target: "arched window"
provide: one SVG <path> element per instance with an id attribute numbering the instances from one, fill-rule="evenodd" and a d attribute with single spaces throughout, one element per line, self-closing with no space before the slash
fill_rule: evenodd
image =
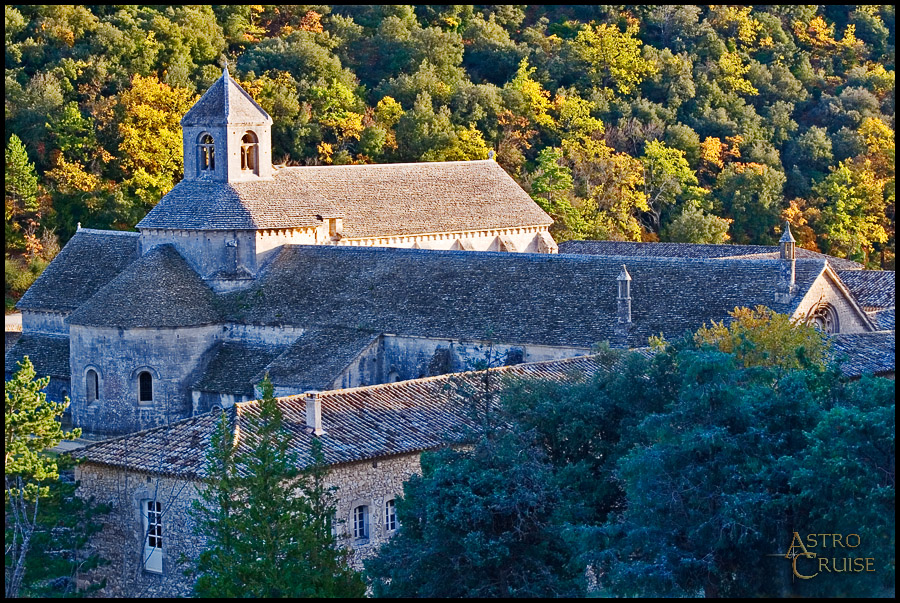
<path id="1" fill-rule="evenodd" d="M 94 369 L 89 369 L 85 376 L 86 400 L 89 404 L 99 399 L 99 379 L 98 374 Z"/>
<path id="2" fill-rule="evenodd" d="M 354 508 L 352 517 L 353 523 L 353 535 L 355 539 L 368 539 L 369 535 L 369 510 L 367 505 L 361 505 Z"/>
<path id="3" fill-rule="evenodd" d="M 215 147 L 213 139 L 211 135 L 206 133 L 200 135 L 198 147 L 199 149 L 199 168 L 200 172 L 215 171 Z"/>
<path id="4" fill-rule="evenodd" d="M 811 311 L 807 320 L 807 324 L 810 324 L 824 333 L 831 334 L 840 333 L 839 320 L 837 314 L 832 306 L 826 302 L 821 302 Z"/>
<path id="5" fill-rule="evenodd" d="M 149 372 L 145 371 L 139 374 L 139 402 L 153 402 L 153 391 L 152 376 Z"/>
<path id="6" fill-rule="evenodd" d="M 241 170 L 251 171 L 258 174 L 258 140 L 256 136 L 253 132 L 248 131 L 243 135 L 241 143 Z"/>

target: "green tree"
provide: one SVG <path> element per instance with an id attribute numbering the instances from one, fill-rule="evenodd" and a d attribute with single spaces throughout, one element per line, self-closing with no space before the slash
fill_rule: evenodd
<path id="1" fill-rule="evenodd" d="M 593 27 L 587 25 L 579 31 L 573 43 L 575 54 L 590 65 L 589 74 L 594 85 L 611 87 L 613 84 L 621 94 L 629 94 L 642 82 L 644 78 L 655 73 L 657 68 L 652 62 L 643 58 L 641 54 L 641 40 L 635 36 L 638 27 L 629 27 L 623 34 L 616 25 L 600 24 Z"/>
<path id="2" fill-rule="evenodd" d="M 727 164 L 717 178 L 713 188 L 713 196 L 722 212 L 734 221 L 731 228 L 731 235 L 737 244 L 774 244 L 776 240 L 776 229 L 780 221 L 780 215 L 783 203 L 783 189 L 786 179 L 784 173 L 763 164 L 734 162 Z"/>
<path id="3" fill-rule="evenodd" d="M 812 190 L 824 199 L 818 224 L 828 253 L 848 257 L 856 257 L 867 262 L 874 245 L 887 242 L 888 234 L 885 228 L 885 207 L 884 182 L 879 180 L 872 170 L 871 162 L 866 160 L 861 163 L 842 162 L 820 183 Z"/>
<path id="4" fill-rule="evenodd" d="M 813 326 L 806 324 L 802 320 L 793 320 L 788 315 L 777 313 L 763 306 L 758 306 L 754 309 L 739 307 L 728 313 L 734 319 L 726 326 L 724 321 L 714 322 L 708 327 L 704 325 L 696 331 L 694 338 L 698 345 L 711 344 L 723 352 L 733 354 L 745 367 L 758 366 L 779 367 L 783 369 L 800 369 L 812 366 L 824 368 L 830 356 L 831 347 L 827 336 Z"/>
<path id="5" fill-rule="evenodd" d="M 666 241 L 685 243 L 704 244 L 719 244 L 727 242 L 729 238 L 728 232 L 732 219 L 722 218 L 705 211 L 698 205 L 690 204 L 664 228 L 661 238 Z"/>
<path id="6" fill-rule="evenodd" d="M 233 420 L 244 420 L 237 442 L 231 421 L 223 414 L 215 429 L 207 456 L 208 478 L 192 508 L 198 536 L 207 536 L 207 546 L 195 561 L 190 573 L 196 577 L 195 595 L 209 597 L 249 596 L 264 597 L 362 597 L 365 589 L 362 577 L 347 566 L 347 553 L 339 548 L 332 530 L 333 494 L 325 484 L 327 471 L 320 443 L 315 437 L 311 443 L 313 462 L 304 470 L 299 469 L 300 461 L 291 448 L 291 435 L 285 428 L 271 382 L 266 378 L 260 385 L 263 396 L 258 405 L 234 411 Z"/>
<path id="7" fill-rule="evenodd" d="M 38 180 L 34 164 L 30 162 L 25 148 L 21 140 L 13 133 L 6 148 L 5 159 L 5 232 L 7 240 L 7 249 L 11 244 L 23 246 L 23 239 L 20 233 L 23 225 L 19 223 L 29 214 L 33 216 L 38 210 Z"/>
<path id="8" fill-rule="evenodd" d="M 27 356 L 19 364 L 19 369 L 5 385 L 5 449 L 6 523 L 5 592 L 7 597 L 18 596 L 23 586 L 35 532 L 38 528 L 42 502 L 50 496 L 49 483 L 59 479 L 57 460 L 44 452 L 65 439 L 77 439 L 81 433 L 80 428 L 64 433 L 57 419 L 68 405 L 68 401 L 61 403 L 50 402 L 42 391 L 49 383 L 49 377 L 37 379 L 31 360 Z"/>
<path id="9" fill-rule="evenodd" d="M 381 597 L 514 597 L 580 596 L 584 594 L 583 569 L 570 563 L 570 555 L 561 533 L 562 527 L 551 520 L 562 500 L 540 451 L 514 433 L 507 431 L 481 437 L 470 447 L 422 454 L 422 476 L 414 476 L 404 484 L 404 497 L 397 502 L 399 532 L 379 550 L 378 556 L 366 561 L 366 572 L 373 584 L 374 595 Z"/>
<path id="10" fill-rule="evenodd" d="M 646 143 L 641 161 L 644 167 L 644 190 L 647 197 L 648 211 L 644 213 L 647 230 L 658 233 L 661 229 L 662 215 L 668 209 L 680 204 L 691 201 L 700 201 L 708 192 L 700 188 L 696 175 L 689 165 L 682 150 L 668 147 L 665 143 L 654 140 Z"/>

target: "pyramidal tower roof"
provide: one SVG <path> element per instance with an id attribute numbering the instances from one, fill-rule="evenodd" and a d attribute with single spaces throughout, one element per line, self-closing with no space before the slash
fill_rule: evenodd
<path id="1" fill-rule="evenodd" d="M 202 126 L 215 125 L 272 123 L 271 118 L 231 76 L 225 66 L 222 75 L 193 106 L 184 116 L 180 122 L 182 126 L 190 126 L 197 125 Z"/>

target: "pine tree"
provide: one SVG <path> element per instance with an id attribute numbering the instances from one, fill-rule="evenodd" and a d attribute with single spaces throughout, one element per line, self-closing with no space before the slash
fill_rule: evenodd
<path id="1" fill-rule="evenodd" d="M 5 385 L 5 565 L 5 594 L 9 598 L 33 591 L 34 582 L 59 577 L 52 575 L 55 570 L 74 578 L 74 568 L 64 563 L 60 569 L 58 554 L 45 554 L 48 550 L 65 551 L 70 561 L 75 558 L 86 541 L 86 533 L 97 530 L 87 520 L 97 510 L 91 503 L 66 503 L 71 507 L 67 518 L 76 520 L 74 532 L 68 522 L 59 523 L 54 520 L 65 498 L 71 499 L 72 488 L 60 487 L 58 461 L 44 452 L 64 439 L 74 439 L 80 436 L 80 428 L 65 433 L 56 419 L 69 404 L 50 402 L 42 391 L 49 384 L 49 377 L 38 379 L 30 359 L 26 356 L 19 364 L 20 368 Z"/>
<path id="2" fill-rule="evenodd" d="M 320 442 L 312 440 L 314 462 L 305 470 L 299 470 L 300 461 L 291 448 L 291 436 L 284 428 L 282 414 L 275 399 L 271 382 L 266 378 L 260 385 L 263 397 L 259 404 L 234 411 L 232 420 L 238 420 L 238 412 L 246 417 L 246 425 L 242 425 L 240 440 L 235 442 L 230 422 L 224 413 L 213 435 L 207 457 L 208 471 L 207 483 L 193 509 L 197 533 L 207 537 L 207 548 L 198 556 L 191 572 L 197 578 L 194 589 L 197 596 L 214 597 L 252 596 L 265 597 L 362 596 L 366 590 L 361 577 L 347 565 L 347 553 L 338 549 L 330 526 L 334 509 L 331 491 L 325 484 L 327 473 Z"/>

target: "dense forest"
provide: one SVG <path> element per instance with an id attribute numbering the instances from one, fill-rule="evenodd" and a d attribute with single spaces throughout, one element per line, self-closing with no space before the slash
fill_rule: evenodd
<path id="1" fill-rule="evenodd" d="M 801 246 L 892 270 L 894 265 L 894 8 L 890 6 L 356 6 L 87 6 L 5 6 L 6 66 L 6 301 L 7 309 L 76 230 L 76 225 L 129 230 L 182 176 L 181 116 L 220 75 L 224 65 L 273 118 L 273 156 L 278 164 L 301 165 L 486 159 L 489 152 L 554 219 L 555 238 L 773 244 L 788 219 Z"/>

